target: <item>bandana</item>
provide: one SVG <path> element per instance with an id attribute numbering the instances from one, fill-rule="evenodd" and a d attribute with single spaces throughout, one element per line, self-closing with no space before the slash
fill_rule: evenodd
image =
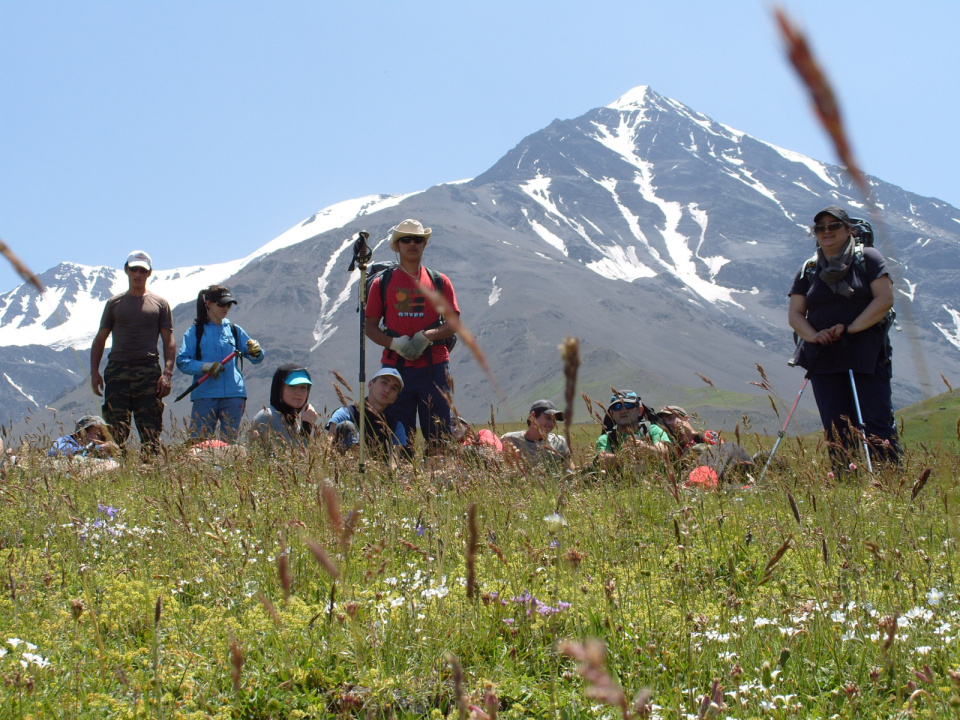
<path id="1" fill-rule="evenodd" d="M 822 249 L 818 247 L 817 252 L 818 258 L 819 278 L 835 293 L 847 298 L 853 297 L 854 291 L 844 279 L 854 259 L 854 253 L 855 247 L 854 238 L 850 236 L 841 254 L 828 260 L 824 257 Z"/>

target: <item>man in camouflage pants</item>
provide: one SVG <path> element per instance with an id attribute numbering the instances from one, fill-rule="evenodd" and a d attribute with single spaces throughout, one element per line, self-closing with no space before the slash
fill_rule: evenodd
<path id="1" fill-rule="evenodd" d="M 170 393 L 176 350 L 172 332 L 172 315 L 168 302 L 147 290 L 147 282 L 152 272 L 152 262 L 147 252 L 135 251 L 129 255 L 123 270 L 128 278 L 128 290 L 108 300 L 91 351 L 91 382 L 94 393 L 104 398 L 103 414 L 118 445 L 123 449 L 131 428 L 131 415 L 136 424 L 144 451 L 151 455 L 159 451 L 164 405 L 161 399 Z M 106 342 L 112 332 L 113 343 L 103 378 L 99 370 Z M 162 372 L 159 363 L 158 338 L 162 339 L 164 366 Z"/>

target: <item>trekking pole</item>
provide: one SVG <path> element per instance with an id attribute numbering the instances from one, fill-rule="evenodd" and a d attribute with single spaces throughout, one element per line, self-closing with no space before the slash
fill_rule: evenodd
<path id="1" fill-rule="evenodd" d="M 349 269 L 351 273 L 356 266 L 360 271 L 359 298 L 358 310 L 360 317 L 359 383 L 360 395 L 358 413 L 359 425 L 359 464 L 358 469 L 361 479 L 365 473 L 365 350 L 365 324 L 366 284 L 367 264 L 373 255 L 366 242 L 369 237 L 369 233 L 365 231 L 360 231 L 353 247 L 353 256 Z"/>
<path id="2" fill-rule="evenodd" d="M 178 402 L 194 390 L 211 376 L 209 373 L 203 375 L 182 393 L 175 398 L 174 402 Z M 231 360 L 237 356 L 242 354 L 239 350 L 234 350 L 219 362 L 223 367 Z"/>
<path id="3" fill-rule="evenodd" d="M 778 433 L 777 439 L 768 457 L 765 465 L 757 484 L 761 484 L 780 443 L 785 435 L 786 429 L 798 404 L 806 386 L 809 380 L 809 372 L 805 376 L 796 398 L 790 410 L 782 427 Z"/>
<path id="4" fill-rule="evenodd" d="M 852 368 L 848 370 L 855 408 L 857 413 L 858 429 L 860 433 L 869 473 L 873 473 L 869 447 L 867 440 L 865 425 L 862 416 L 853 372 Z"/>

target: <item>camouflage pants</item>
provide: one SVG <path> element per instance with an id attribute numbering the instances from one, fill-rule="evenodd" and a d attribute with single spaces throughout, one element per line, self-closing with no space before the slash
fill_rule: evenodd
<path id="1" fill-rule="evenodd" d="M 161 373 L 160 365 L 127 365 L 108 362 L 104 375 L 104 391 L 103 416 L 110 429 L 117 444 L 123 448 L 130 433 L 132 416 L 138 431 L 144 452 L 153 454 L 159 452 L 164 404 L 157 396 L 157 386 Z"/>

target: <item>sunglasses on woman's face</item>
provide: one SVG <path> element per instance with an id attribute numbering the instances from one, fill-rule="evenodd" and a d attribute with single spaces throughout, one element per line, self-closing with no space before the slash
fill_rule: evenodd
<path id="1" fill-rule="evenodd" d="M 637 409 L 638 404 L 634 402 L 618 402 L 609 407 L 610 409 L 616 411 Z"/>
<path id="2" fill-rule="evenodd" d="M 845 223 L 837 221 L 831 223 L 814 225 L 813 230 L 816 235 L 821 235 L 827 232 L 836 232 L 846 225 Z"/>
<path id="3" fill-rule="evenodd" d="M 425 243 L 425 238 L 421 236 L 405 236 L 398 239 L 398 242 L 402 244 L 410 244 L 411 242 L 418 245 Z"/>

